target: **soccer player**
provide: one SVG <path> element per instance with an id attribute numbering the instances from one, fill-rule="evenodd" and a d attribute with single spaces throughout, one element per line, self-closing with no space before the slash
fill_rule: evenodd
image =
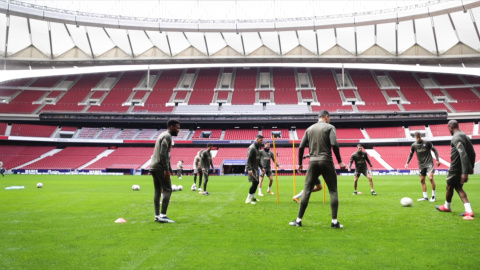
<path id="1" fill-rule="evenodd" d="M 215 170 L 214 166 L 212 162 L 211 150 L 213 149 L 213 145 L 212 143 L 208 143 L 207 145 L 207 149 L 201 154 L 202 171 L 204 175 L 204 186 L 203 193 L 201 190 L 200 193 L 205 195 L 206 196 L 210 195 L 210 194 L 207 190 L 207 186 L 209 175 L 209 173 L 210 165 L 214 172 Z"/>
<path id="2" fill-rule="evenodd" d="M 451 205 L 453 194 L 455 189 L 464 204 L 465 210 L 460 216 L 468 216 L 473 218 L 474 214 L 470 204 L 466 193 L 463 189 L 463 185 L 468 182 L 468 175 L 473 173 L 476 155 L 472 143 L 465 133 L 460 130 L 456 120 L 450 120 L 448 123 L 448 129 L 453 136 L 451 140 L 451 163 L 446 180 L 447 184 L 446 191 L 446 200 L 444 205 L 436 206 L 436 209 L 443 212 L 451 212 Z"/>
<path id="3" fill-rule="evenodd" d="M 420 173 L 420 180 L 422 188 L 423 193 L 423 197 L 416 201 L 428 201 L 428 197 L 427 188 L 425 181 L 425 177 L 427 174 L 431 184 L 432 192 L 432 196 L 430 200 L 432 202 L 436 202 L 436 184 L 433 177 L 434 171 L 434 166 L 432 157 L 431 152 L 433 150 L 437 163 L 436 161 L 437 166 L 440 166 L 439 156 L 437 151 L 431 142 L 422 139 L 420 132 L 415 132 L 415 137 L 416 141 L 412 145 L 410 154 L 406 163 L 405 168 L 408 168 L 408 164 L 412 158 L 415 151 L 417 156 Z"/>
<path id="4" fill-rule="evenodd" d="M 262 165 L 260 162 L 260 152 L 259 150 L 263 142 L 263 135 L 257 135 L 255 141 L 249 146 L 247 154 L 247 159 L 246 170 L 248 173 L 248 179 L 252 184 L 249 191 L 247 198 L 245 202 L 247 204 L 255 204 L 259 200 L 255 198 L 255 193 L 259 183 L 258 176 L 258 168 L 263 169 Z"/>
<path id="5" fill-rule="evenodd" d="M 193 184 L 191 189 L 192 191 L 196 191 L 197 190 L 196 185 L 197 173 L 199 176 L 199 188 L 201 191 L 202 179 L 202 175 L 203 175 L 201 163 L 201 156 L 204 150 L 200 150 L 194 160 L 193 169 L 194 167 L 194 184 Z"/>
<path id="6" fill-rule="evenodd" d="M 150 173 L 152 174 L 155 191 L 154 196 L 155 218 L 155 222 L 166 223 L 174 223 L 174 221 L 170 219 L 166 215 L 172 191 L 171 181 L 170 176 L 172 171 L 170 161 L 170 152 L 172 144 L 172 136 L 177 136 L 180 129 L 180 124 L 178 120 L 170 119 L 167 123 L 167 130 L 159 135 L 156 141 L 150 167 Z M 160 213 L 160 198 L 163 192 L 162 208 Z"/>
<path id="7" fill-rule="evenodd" d="M 182 178 L 181 175 L 182 177 L 183 165 L 183 160 L 179 160 L 177 163 L 177 175 L 178 179 L 182 179 Z"/>
<path id="8" fill-rule="evenodd" d="M 3 167 L 3 163 L 0 159 L 0 172 L 2 175 L 2 177 L 4 177 L 5 169 Z"/>
<path id="9" fill-rule="evenodd" d="M 374 190 L 373 182 L 372 177 L 369 170 L 368 171 L 367 162 L 371 168 L 373 167 L 369 158 L 366 152 L 364 152 L 361 144 L 357 144 L 357 151 L 352 154 L 348 168 L 348 170 L 350 173 L 353 162 L 355 162 L 354 190 L 353 195 L 357 195 L 357 187 L 359 176 L 362 174 L 368 178 L 371 189 L 371 194 L 373 195 L 377 195 L 377 194 Z"/>
<path id="10" fill-rule="evenodd" d="M 329 190 L 332 214 L 332 219 L 331 228 L 344 228 L 337 220 L 338 205 L 337 182 L 337 177 L 333 161 L 332 152 L 332 147 L 340 168 L 344 169 L 346 166 L 341 159 L 340 151 L 336 136 L 336 130 L 334 126 L 330 124 L 330 116 L 328 111 L 322 110 L 319 114 L 319 121 L 311 126 L 307 129 L 299 147 L 299 160 L 298 171 L 302 170 L 303 155 L 305 147 L 309 146 L 310 156 L 309 166 L 306 176 L 304 190 L 304 194 L 301 200 L 298 215 L 296 219 L 288 224 L 292 226 L 302 226 L 302 220 L 312 192 L 317 181 L 322 174 Z"/>
<path id="11" fill-rule="evenodd" d="M 273 182 L 273 175 L 270 162 L 271 159 L 274 163 L 275 161 L 274 155 L 270 150 L 270 142 L 266 142 L 264 148 L 265 149 L 260 150 L 260 162 L 262 165 L 263 169 L 261 174 L 260 175 L 258 190 L 258 196 L 264 196 L 261 190 L 264 177 L 266 174 L 268 178 L 269 176 L 269 183 L 267 193 L 273 195 L 275 194 L 271 191 L 271 187 Z M 277 163 L 276 162 L 277 168 L 281 166 Z"/>

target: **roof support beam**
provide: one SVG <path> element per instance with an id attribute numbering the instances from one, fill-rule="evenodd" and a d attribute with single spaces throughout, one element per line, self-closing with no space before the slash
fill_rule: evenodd
<path id="1" fill-rule="evenodd" d="M 51 28 L 50 22 L 47 22 L 48 27 L 49 39 L 50 51 L 51 59 L 53 59 L 54 58 L 53 53 L 52 39 Z"/>
<path id="2" fill-rule="evenodd" d="M 240 33 L 241 42 L 243 51 L 243 56 L 246 56 L 245 48 L 244 44 L 243 35 L 244 34 Z"/>
<path id="3" fill-rule="evenodd" d="M 84 28 L 88 42 L 91 53 L 92 58 L 95 58 L 95 55 L 94 55 L 90 39 L 86 25 L 85 28 Z"/>
<path id="4" fill-rule="evenodd" d="M 206 49 L 207 56 L 209 57 L 210 56 L 207 42 L 205 33 L 203 33 L 203 37 Z"/>
<path id="5" fill-rule="evenodd" d="M 134 51 L 133 53 L 133 48 L 131 42 L 130 35 L 129 37 L 129 32 L 127 29 L 126 32 L 130 48 L 132 54 L 132 58 L 135 58 Z"/>
<path id="6" fill-rule="evenodd" d="M 169 50 L 170 56 L 173 57 L 173 56 L 170 43 L 168 35 L 168 31 L 166 34 L 166 37 L 167 43 Z"/>
<path id="7" fill-rule="evenodd" d="M 6 40 L 5 44 L 5 48 L 4 55 L 5 59 L 7 58 L 8 44 L 9 40 L 8 39 L 9 35 L 10 21 L 10 17 L 8 14 L 7 19 L 6 25 L 5 42 Z M 5 63 L 6 65 L 6 60 Z"/>
<path id="8" fill-rule="evenodd" d="M 475 19 L 471 10 L 471 8 L 469 11 L 474 27 L 476 31 L 478 40 L 480 41 L 480 35 Z"/>
<path id="9" fill-rule="evenodd" d="M 437 41 L 435 27 L 433 17 L 430 17 L 432 28 L 432 30 L 434 37 L 436 51 L 436 55 L 439 56 L 440 54 L 438 48 L 438 43 Z"/>
<path id="10" fill-rule="evenodd" d="M 283 55 L 282 50 L 280 36 L 281 35 L 277 32 L 278 43 L 279 45 L 280 56 L 282 56 Z"/>
<path id="11" fill-rule="evenodd" d="M 320 56 L 319 49 L 318 35 L 317 30 L 314 30 L 315 32 L 316 46 L 317 56 Z"/>
<path id="12" fill-rule="evenodd" d="M 395 55 L 397 56 L 399 55 L 398 52 L 398 19 L 397 22 L 395 24 L 395 53 L 396 51 Z"/>

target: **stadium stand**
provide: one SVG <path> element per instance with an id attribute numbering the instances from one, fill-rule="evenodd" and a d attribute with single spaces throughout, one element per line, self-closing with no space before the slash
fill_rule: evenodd
<path id="1" fill-rule="evenodd" d="M 405 138 L 405 132 L 403 127 L 377 127 L 373 128 L 365 128 L 368 134 L 371 139 L 376 138 Z"/>
<path id="2" fill-rule="evenodd" d="M 410 153 L 411 146 L 377 146 L 373 148 L 380 154 L 382 159 L 386 162 L 393 168 L 396 170 L 404 170 L 406 162 Z M 450 162 L 450 152 L 446 153 L 444 150 L 445 146 L 435 146 L 439 154 L 439 157 L 449 162 Z M 415 153 L 411 160 L 408 167 L 409 170 L 415 170 L 419 169 L 416 155 Z M 435 165 L 435 169 L 448 169 L 448 167 L 441 163 L 440 167 Z"/>
<path id="3" fill-rule="evenodd" d="M 225 133 L 224 140 L 255 140 L 255 137 L 259 134 L 259 130 L 257 129 L 227 129 Z"/>
<path id="4" fill-rule="evenodd" d="M 5 135 L 6 131 L 6 129 L 8 125 L 9 124 L 0 122 L 0 135 Z"/>
<path id="5" fill-rule="evenodd" d="M 311 69 L 312 80 L 316 89 L 316 94 L 321 106 L 312 106 L 312 111 L 327 110 L 331 112 L 344 111 L 353 111 L 352 106 L 350 105 L 342 105 L 342 100 L 339 93 L 331 70 L 327 69 Z"/>
<path id="6" fill-rule="evenodd" d="M 200 149 L 198 148 L 175 147 L 174 147 L 172 147 L 171 150 L 171 161 L 170 159 L 171 166 L 173 170 L 176 170 L 176 165 L 179 160 L 183 160 L 184 171 L 185 170 L 191 170 L 193 169 L 193 165 L 194 159 Z M 217 160 L 217 157 L 213 157 L 213 154 L 212 156 L 212 161 L 216 169 L 217 169 L 221 168 L 216 164 Z M 153 150 L 152 148 L 152 152 L 153 154 Z"/>
<path id="7" fill-rule="evenodd" d="M 100 106 L 90 106 L 87 112 L 126 112 L 129 108 L 129 106 L 123 106 L 122 103 L 127 101 L 128 97 L 132 94 L 133 88 L 137 85 L 144 75 L 144 71 L 136 71 L 134 72 L 127 72 L 123 74 L 123 75 L 115 85 L 108 93 L 108 94 L 102 102 Z"/>
<path id="8" fill-rule="evenodd" d="M 120 130 L 115 128 L 105 128 L 100 131 L 100 132 L 96 137 L 96 139 L 114 139 L 120 132 Z"/>
<path id="9" fill-rule="evenodd" d="M 77 136 L 77 138 L 88 139 L 92 139 L 96 138 L 97 134 L 101 131 L 101 128 L 93 128 L 85 127 L 81 129 Z"/>
<path id="10" fill-rule="evenodd" d="M 214 68 L 216 69 L 201 69 L 195 82 L 194 88 L 192 93 L 188 102 L 189 104 L 206 105 L 210 104 L 213 101 L 214 89 L 216 86 L 220 70 L 221 69 Z"/>
<path id="11" fill-rule="evenodd" d="M 222 131 L 221 129 L 197 129 L 192 137 L 192 140 L 219 140 L 221 135 Z M 203 138 L 201 137 L 203 132 L 210 132 L 210 136 L 207 138 Z"/>
<path id="12" fill-rule="evenodd" d="M 236 69 L 236 72 L 234 85 L 234 89 L 232 97 L 232 104 L 245 105 L 250 105 L 255 103 L 255 95 L 256 81 L 257 69 L 253 68 L 247 69 Z"/>
<path id="13" fill-rule="evenodd" d="M 338 128 L 337 130 L 336 128 L 337 139 L 341 140 L 346 139 L 365 139 L 364 135 L 363 134 L 359 128 Z"/>
<path id="14" fill-rule="evenodd" d="M 22 169 L 58 169 L 73 170 L 78 168 L 95 158 L 107 148 L 103 147 L 86 147 L 72 146 L 66 148 L 52 156 L 48 156 L 38 161 L 28 165 L 20 168 Z"/>
<path id="15" fill-rule="evenodd" d="M 275 104 L 298 104 L 298 98 L 296 88 L 296 82 L 294 70 L 291 68 L 273 68 L 273 85 L 275 89 L 274 94 L 274 100 Z"/>
<path id="16" fill-rule="evenodd" d="M 117 139 L 133 139 L 137 134 L 141 130 L 137 129 L 122 129 L 119 134 L 114 138 Z"/>
<path id="17" fill-rule="evenodd" d="M 430 130 L 432 131 L 432 135 L 435 136 L 451 136 L 450 132 L 449 132 L 447 124 L 438 124 L 434 125 L 429 125 Z M 473 135 L 473 131 L 474 123 L 472 122 L 467 122 L 463 123 L 459 123 L 459 128 L 468 135 Z"/>
<path id="18" fill-rule="evenodd" d="M 96 170 L 104 170 L 110 168 L 134 169 L 138 169 L 150 159 L 153 152 L 153 147 L 122 147 L 117 149 L 109 155 L 100 159 L 93 163 L 87 166 L 85 169 Z"/>
<path id="19" fill-rule="evenodd" d="M 23 90 L 23 91 L 7 104 L 0 104 L 0 113 L 15 113 L 32 114 L 36 110 L 37 110 L 40 105 L 38 104 L 32 104 L 39 99 L 48 92 L 46 91 Z"/>
<path id="20" fill-rule="evenodd" d="M 0 145 L 0 160 L 4 163 L 3 167 L 6 169 L 11 169 L 26 163 L 40 157 L 42 155 L 56 148 L 52 146 L 27 146 L 5 145 Z"/>
<path id="21" fill-rule="evenodd" d="M 132 112 L 144 112 L 148 113 L 163 112 L 171 112 L 174 107 L 166 107 L 166 103 L 168 103 L 171 96 L 173 92 L 173 89 L 177 84 L 182 74 L 183 70 L 179 69 L 174 69 L 170 70 L 163 70 L 158 80 L 146 101 L 144 106 L 135 106 Z"/>
<path id="22" fill-rule="evenodd" d="M 365 103 L 365 105 L 357 105 L 358 111 L 397 111 L 400 109 L 396 104 L 388 105 L 386 100 L 372 75 L 369 70 L 351 70 L 349 72 L 352 79 L 362 99 Z"/>
<path id="23" fill-rule="evenodd" d="M 85 105 L 79 105 L 83 100 L 91 91 L 92 88 L 99 83 L 100 79 L 105 75 L 102 74 L 91 74 L 87 75 L 83 75 L 81 79 L 61 98 L 57 102 L 55 105 L 51 104 L 47 104 L 42 108 L 41 112 L 58 111 L 68 111 L 75 112 L 82 111 L 85 107 Z"/>
<path id="24" fill-rule="evenodd" d="M 280 136 L 277 135 L 276 138 L 278 140 L 289 140 L 289 130 L 287 129 L 262 129 L 262 136 L 264 136 L 264 140 L 269 139 L 267 140 L 271 140 L 273 136 L 272 133 L 273 132 L 280 132 Z"/>
<path id="25" fill-rule="evenodd" d="M 154 129 L 142 129 L 134 138 L 134 139 L 139 140 L 144 140 L 155 139 L 157 138 L 153 136 L 156 134 L 159 134 L 166 130 L 159 130 L 161 131 Z"/>
<path id="26" fill-rule="evenodd" d="M 405 72 L 391 72 L 389 73 L 394 81 L 401 89 L 401 91 L 405 97 L 411 104 L 402 104 L 406 111 L 431 110 L 437 110 L 448 111 L 444 104 L 434 104 L 432 99 L 428 95 L 426 92 L 420 85 L 411 73 Z"/>
<path id="27" fill-rule="evenodd" d="M 23 124 L 19 124 L 13 123 L 12 126 L 11 132 L 10 136 L 18 136 L 39 137 L 50 137 L 57 128 L 57 126 L 35 125 Z"/>

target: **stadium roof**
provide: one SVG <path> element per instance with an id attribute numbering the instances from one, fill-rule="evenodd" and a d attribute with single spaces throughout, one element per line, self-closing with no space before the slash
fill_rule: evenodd
<path id="1" fill-rule="evenodd" d="M 480 18 L 480 1 L 235 1 L 28 1 L 0 0 L 0 52 L 3 67 L 7 69 L 14 66 L 82 66 L 124 64 L 253 63 L 297 63 L 301 62 L 320 63 L 387 63 L 437 65 L 476 66 L 480 57 L 480 35 L 477 23 Z"/>

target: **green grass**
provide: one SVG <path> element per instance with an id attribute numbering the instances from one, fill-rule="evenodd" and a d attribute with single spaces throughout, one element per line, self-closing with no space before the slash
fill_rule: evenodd
<path id="1" fill-rule="evenodd" d="M 172 182 L 184 185 L 184 191 L 173 193 L 168 215 L 176 224 L 161 224 L 153 222 L 153 185 L 151 176 L 78 176 L 56 175 L 8 175 L 0 180 L 0 269 L 295 269 L 475 269 L 480 261 L 480 227 L 477 220 L 466 221 L 456 216 L 465 210 L 456 193 L 453 202 L 453 213 L 440 213 L 433 207 L 444 202 L 445 176 L 436 176 L 438 198 L 437 203 L 415 202 L 421 195 L 419 176 L 374 176 L 375 189 L 379 195 L 375 197 L 369 194 L 368 182 L 365 177 L 360 178 L 359 188 L 364 194 L 352 197 L 353 185 L 352 177 L 339 177 L 339 221 L 346 227 L 341 230 L 330 229 L 330 205 L 327 191 L 327 203 L 323 204 L 323 192 L 313 193 L 301 227 L 292 227 L 287 224 L 297 216 L 298 204 L 292 202 L 292 177 L 280 177 L 280 205 L 275 196 L 267 195 L 256 205 L 244 205 L 249 185 L 246 177 L 211 177 L 209 184 L 211 195 L 207 197 L 191 191 L 192 176 L 185 176 L 181 181 L 174 177 Z M 480 211 L 480 176 L 471 176 L 466 190 L 474 210 Z M 398 201 L 405 196 L 414 198 L 414 206 L 409 208 L 402 207 Z M 24 185 L 25 190 L 4 190 L 5 186 Z M 304 177 L 297 177 L 297 192 L 302 189 Z M 129 222 L 122 224 L 113 223 L 120 216 Z M 138 193 L 131 190 L 133 183 L 142 187 Z M 35 187 L 37 181 L 45 184 L 41 190 Z"/>

